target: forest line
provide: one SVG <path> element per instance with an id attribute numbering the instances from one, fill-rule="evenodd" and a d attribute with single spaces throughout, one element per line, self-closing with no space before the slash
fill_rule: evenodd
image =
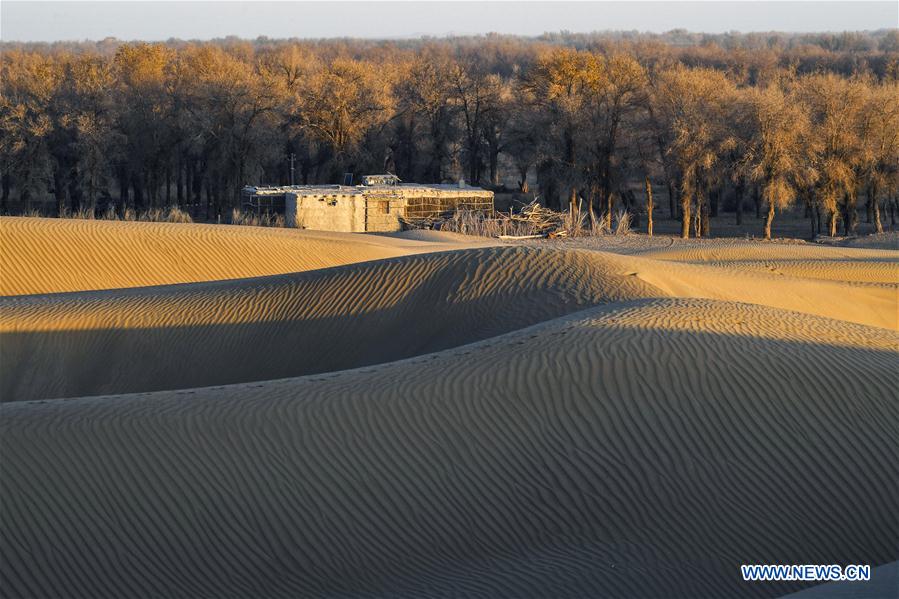
<path id="1" fill-rule="evenodd" d="M 804 206 L 814 234 L 854 233 L 861 203 L 880 232 L 886 209 L 895 226 L 899 183 L 899 31 L 889 30 L 864 34 L 703 36 L 676 31 L 662 36 L 614 34 L 544 36 L 538 40 L 503 36 L 396 42 L 236 40 L 155 43 L 3 44 L 0 108 L 1 213 L 143 210 L 187 205 L 211 220 L 237 206 L 242 184 L 288 184 L 290 156 L 295 157 L 295 183 L 338 183 L 346 173 L 394 172 L 406 181 L 435 182 L 459 180 L 500 190 L 506 184 L 523 194 L 538 191 L 542 203 L 554 209 L 582 206 L 607 220 L 623 204 L 643 210 L 654 186 L 667 188 L 667 215 L 681 220 L 682 236 L 709 234 L 708 220 L 726 201 L 740 221 L 744 203 L 756 196 L 766 209 L 764 235 L 769 238 L 778 213 L 798 203 Z"/>

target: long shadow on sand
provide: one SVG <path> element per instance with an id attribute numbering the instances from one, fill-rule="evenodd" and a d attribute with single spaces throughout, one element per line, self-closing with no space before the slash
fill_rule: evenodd
<path id="1" fill-rule="evenodd" d="M 317 377 L 190 391 L 2 405 L 0 574 L 4 596 L 135 597 L 459 596 L 464 597 L 760 597 L 786 594 L 809 584 L 742 582 L 739 567 L 742 563 L 883 564 L 898 559 L 899 408 L 894 395 L 895 352 L 738 335 L 619 326 L 602 318 L 584 314 L 430 356 Z"/>

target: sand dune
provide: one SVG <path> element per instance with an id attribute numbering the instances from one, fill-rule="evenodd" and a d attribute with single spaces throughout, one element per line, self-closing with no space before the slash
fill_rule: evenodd
<path id="1" fill-rule="evenodd" d="M 275 277 L 137 289 L 0 299 L 0 338 L 5 356 L 0 367 L 0 397 L 9 401 L 171 389 L 271 379 L 352 368 L 437 351 L 490 337 L 603 303 L 654 297 L 694 297 L 750 302 L 896 329 L 896 286 L 813 281 L 709 266 L 678 264 L 597 252 L 505 247 L 493 247 L 417 255 Z"/>
<path id="2" fill-rule="evenodd" d="M 790 276 L 783 272 L 772 272 L 766 268 L 740 268 L 741 261 L 735 264 L 699 264 L 657 261 L 634 257 L 631 264 L 636 276 L 657 288 L 668 296 L 716 299 L 754 303 L 826 317 L 895 330 L 899 327 L 899 282 L 860 282 L 839 279 L 852 268 L 839 268 L 826 275 L 819 272 L 817 277 L 808 276 L 813 267 L 793 265 L 792 271 L 801 271 L 806 276 Z M 867 277 L 866 272 L 877 272 L 877 268 L 864 263 L 859 266 L 859 276 Z M 779 262 L 777 268 L 789 271 L 788 260 Z"/>
<path id="3" fill-rule="evenodd" d="M 899 284 L 899 260 L 895 251 L 836 247 L 802 243 L 767 243 L 731 241 L 727 243 L 690 244 L 664 249 L 650 249 L 640 252 L 641 256 L 657 259 L 708 265 L 745 271 L 754 271 L 794 277 L 853 282 L 882 283 Z"/>
<path id="4" fill-rule="evenodd" d="M 603 239 L 529 247 L 483 243 L 439 232 L 370 236 L 231 227 L 2 218 L 0 329 L 0 595 L 7 597 L 741 597 L 776 596 L 804 589 L 800 583 L 743 583 L 738 570 L 742 563 L 892 564 L 899 558 L 899 445 L 895 376 L 899 368 L 897 252 L 806 244 Z M 896 568 L 879 568 L 869 590 L 887 588 Z"/>
<path id="5" fill-rule="evenodd" d="M 694 262 L 708 262 L 758 260 L 827 260 L 831 261 L 848 260 L 859 262 L 865 260 L 897 260 L 897 252 L 886 249 L 871 249 L 860 247 L 851 247 L 833 246 L 797 241 L 765 242 L 729 239 L 695 240 L 670 240 L 666 247 L 648 247 L 639 251 L 640 255 L 660 259 Z"/>
<path id="6" fill-rule="evenodd" d="M 486 248 L 420 255 L 269 278 L 126 290 L 0 299 L 0 337 L 4 358 L 0 367 L 0 396 L 6 401 L 181 388 L 276 378 L 351 368 L 441 350 L 504 333 L 597 304 L 657 295 L 656 289 L 622 271 L 619 257 L 588 252 L 574 253 L 524 248 Z"/>
<path id="7" fill-rule="evenodd" d="M 704 300 L 664 299 L 613 303 L 467 346 L 379 366 L 267 383 L 140 395 L 2 405 L 3 449 L 2 576 L 5 595 L 87 597 L 358 596 L 574 597 L 597 596 L 771 596 L 801 589 L 798 583 L 746 584 L 739 579 L 739 563 L 884 563 L 896 560 L 899 405 L 894 401 L 897 333 L 767 307 Z"/>
<path id="8" fill-rule="evenodd" d="M 761 272 L 793 277 L 864 283 L 886 283 L 895 284 L 899 279 L 899 265 L 896 261 L 863 259 L 857 260 L 780 260 L 737 260 L 707 263 L 712 266 Z"/>
<path id="9" fill-rule="evenodd" d="M 450 237 L 409 239 L 405 238 L 239 226 L 4 217 L 0 221 L 0 274 L 0 296 L 108 289 L 252 277 L 310 270 L 425 251 L 436 251 L 457 245 L 459 241 Z"/>

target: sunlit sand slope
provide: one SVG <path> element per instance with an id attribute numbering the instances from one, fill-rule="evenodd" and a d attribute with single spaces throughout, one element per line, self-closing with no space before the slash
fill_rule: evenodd
<path id="1" fill-rule="evenodd" d="M 897 260 L 896 248 L 867 249 L 862 247 L 844 247 L 801 242 L 770 242 L 728 239 L 685 240 L 677 239 L 669 239 L 668 247 L 651 247 L 640 251 L 640 255 L 661 259 L 696 262 L 707 262 L 753 260 L 850 260 L 854 261 L 871 260 Z"/>
<path id="2" fill-rule="evenodd" d="M 610 304 L 467 346 L 379 366 L 290 380 L 143 395 L 4 404 L 0 409 L 3 445 L 0 556 L 3 594 L 12 597 L 291 597 L 304 596 L 717 597 L 772 596 L 802 589 L 801 583 L 742 583 L 740 563 L 884 563 L 898 560 L 899 403 L 895 402 L 896 332 L 765 307 L 707 300 L 663 299 Z"/>
<path id="3" fill-rule="evenodd" d="M 804 267 L 801 273 L 772 272 L 766 268 L 744 268 L 737 263 L 700 264 L 670 262 L 634 257 L 632 265 L 636 276 L 669 296 L 716 299 L 759 304 L 894 330 L 899 329 L 899 285 L 895 282 L 861 282 L 849 280 L 853 270 L 840 263 L 840 268 L 830 271 L 830 276 L 814 276 Z M 858 265 L 858 273 L 864 273 L 869 266 L 868 262 Z M 778 262 L 780 268 L 787 268 L 783 262 Z"/>
<path id="4" fill-rule="evenodd" d="M 697 297 L 749 302 L 896 329 L 896 285 L 817 281 L 701 265 L 681 264 L 597 252 L 505 247 L 493 247 L 426 254 L 275 277 L 140 289 L 0 299 L 0 340 L 4 348 L 0 368 L 0 397 L 5 401 L 158 390 L 262 380 L 345 369 L 389 361 L 469 343 L 602 303 L 652 297 Z"/>
<path id="5" fill-rule="evenodd" d="M 425 251 L 436 251 L 459 243 L 449 235 L 433 243 L 426 237 L 421 241 L 390 237 L 237 226 L 1 217 L 0 227 L 0 295 L 17 295 L 119 288 L 241 278 L 310 270 Z"/>
<path id="6" fill-rule="evenodd" d="M 641 252 L 642 256 L 656 259 L 709 265 L 738 270 L 763 272 L 783 276 L 840 281 L 899 284 L 899 254 L 895 251 L 875 249 L 861 249 L 794 243 L 764 243 L 719 240 L 721 243 L 687 244 L 666 249 L 653 249 Z"/>

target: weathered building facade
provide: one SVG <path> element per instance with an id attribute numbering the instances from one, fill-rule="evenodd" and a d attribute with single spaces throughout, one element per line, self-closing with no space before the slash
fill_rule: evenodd
<path id="1" fill-rule="evenodd" d="M 461 209 L 493 213 L 493 192 L 465 185 L 437 184 L 430 185 L 402 183 L 393 175 L 364 176 L 362 186 L 328 185 L 273 187 L 247 187 L 243 189 L 244 205 L 252 209 L 284 212 L 286 226 L 316 230 L 352 232 L 385 232 L 401 230 L 405 222 L 445 215 Z"/>

